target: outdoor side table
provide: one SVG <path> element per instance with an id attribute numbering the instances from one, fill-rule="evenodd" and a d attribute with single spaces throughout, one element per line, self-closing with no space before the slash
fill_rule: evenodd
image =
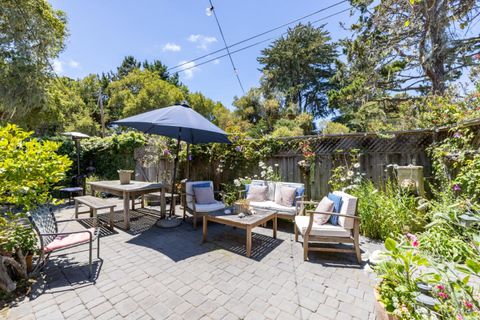
<path id="1" fill-rule="evenodd" d="M 236 214 L 213 213 L 208 215 L 203 216 L 203 242 L 206 242 L 207 238 L 207 230 L 209 221 L 218 223 L 239 228 L 246 230 L 246 256 L 249 257 L 251 256 L 252 244 L 252 229 L 256 227 L 264 224 L 268 221 L 273 220 L 273 238 L 276 239 L 277 227 L 277 213 L 274 211 L 259 211 L 258 213 L 251 215 L 245 215 L 242 219 Z"/>
<path id="2" fill-rule="evenodd" d="M 61 192 L 69 193 L 68 194 L 69 200 L 69 204 L 71 204 L 73 199 L 73 194 L 76 193 L 80 193 L 82 196 L 84 192 L 84 189 L 81 187 L 67 187 L 59 190 Z"/>

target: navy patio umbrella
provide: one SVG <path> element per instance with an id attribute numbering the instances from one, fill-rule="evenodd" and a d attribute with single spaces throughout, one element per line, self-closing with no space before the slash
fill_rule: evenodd
<path id="1" fill-rule="evenodd" d="M 113 122 L 113 124 L 134 128 L 145 133 L 165 136 L 177 139 L 177 152 L 174 161 L 174 170 L 172 184 L 172 194 L 171 203 L 172 205 L 175 191 L 176 170 L 178 162 L 178 154 L 180 147 L 180 140 L 190 144 L 217 143 L 231 143 L 226 133 L 197 112 L 190 108 L 185 102 L 181 104 L 157 109 Z M 170 205 L 170 216 L 173 214 L 174 206 Z"/>

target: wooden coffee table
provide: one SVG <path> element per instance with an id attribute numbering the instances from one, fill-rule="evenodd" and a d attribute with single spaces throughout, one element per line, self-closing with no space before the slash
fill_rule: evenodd
<path id="1" fill-rule="evenodd" d="M 203 242 L 206 242 L 207 238 L 207 230 L 209 221 L 217 223 L 240 228 L 246 230 L 246 256 L 249 257 L 251 256 L 252 243 L 252 229 L 260 225 L 265 224 L 268 220 L 273 220 L 273 238 L 277 239 L 276 238 L 277 228 L 277 213 L 274 211 L 258 211 L 253 215 L 245 215 L 245 217 L 241 218 L 236 214 L 225 214 L 220 212 L 207 215 L 203 216 Z"/>

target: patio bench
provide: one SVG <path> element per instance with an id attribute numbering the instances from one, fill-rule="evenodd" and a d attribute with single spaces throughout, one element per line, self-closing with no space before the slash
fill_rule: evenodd
<path id="1" fill-rule="evenodd" d="M 109 214 L 109 225 L 113 230 L 113 217 L 114 209 L 116 205 L 110 203 L 104 199 L 93 196 L 88 195 L 84 196 L 74 197 L 75 203 L 75 218 L 78 218 L 78 214 L 86 213 L 90 213 L 90 217 L 97 218 L 97 210 L 106 209 L 110 209 Z M 79 204 L 83 204 L 89 207 L 90 209 L 89 211 L 79 212 Z M 95 223 L 98 220 L 94 220 Z"/>

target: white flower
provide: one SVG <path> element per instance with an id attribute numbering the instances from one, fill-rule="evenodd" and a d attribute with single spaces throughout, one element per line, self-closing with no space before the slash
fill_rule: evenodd
<path id="1" fill-rule="evenodd" d="M 354 174 L 354 172 L 350 170 L 347 172 L 347 175 L 348 177 L 352 177 Z"/>
<path id="2" fill-rule="evenodd" d="M 262 161 L 259 162 L 259 167 L 264 168 L 266 166 L 264 162 Z"/>
<path id="3" fill-rule="evenodd" d="M 260 175 L 262 178 L 265 177 L 266 173 L 267 172 L 263 171 L 260 173 Z"/>
<path id="4" fill-rule="evenodd" d="M 354 168 L 359 168 L 360 167 L 360 163 L 355 163 L 354 166 Z"/>
<path id="5" fill-rule="evenodd" d="M 274 164 L 275 167 L 279 167 L 279 164 L 277 163 Z"/>
<path id="6" fill-rule="evenodd" d="M 254 178 L 258 178 L 258 175 L 254 175 Z"/>
<path id="7" fill-rule="evenodd" d="M 341 177 L 340 179 L 342 182 L 346 181 L 346 178 L 345 177 Z"/>
<path id="8" fill-rule="evenodd" d="M 241 185 L 241 181 L 238 179 L 234 179 L 234 184 L 236 187 L 240 187 Z"/>

